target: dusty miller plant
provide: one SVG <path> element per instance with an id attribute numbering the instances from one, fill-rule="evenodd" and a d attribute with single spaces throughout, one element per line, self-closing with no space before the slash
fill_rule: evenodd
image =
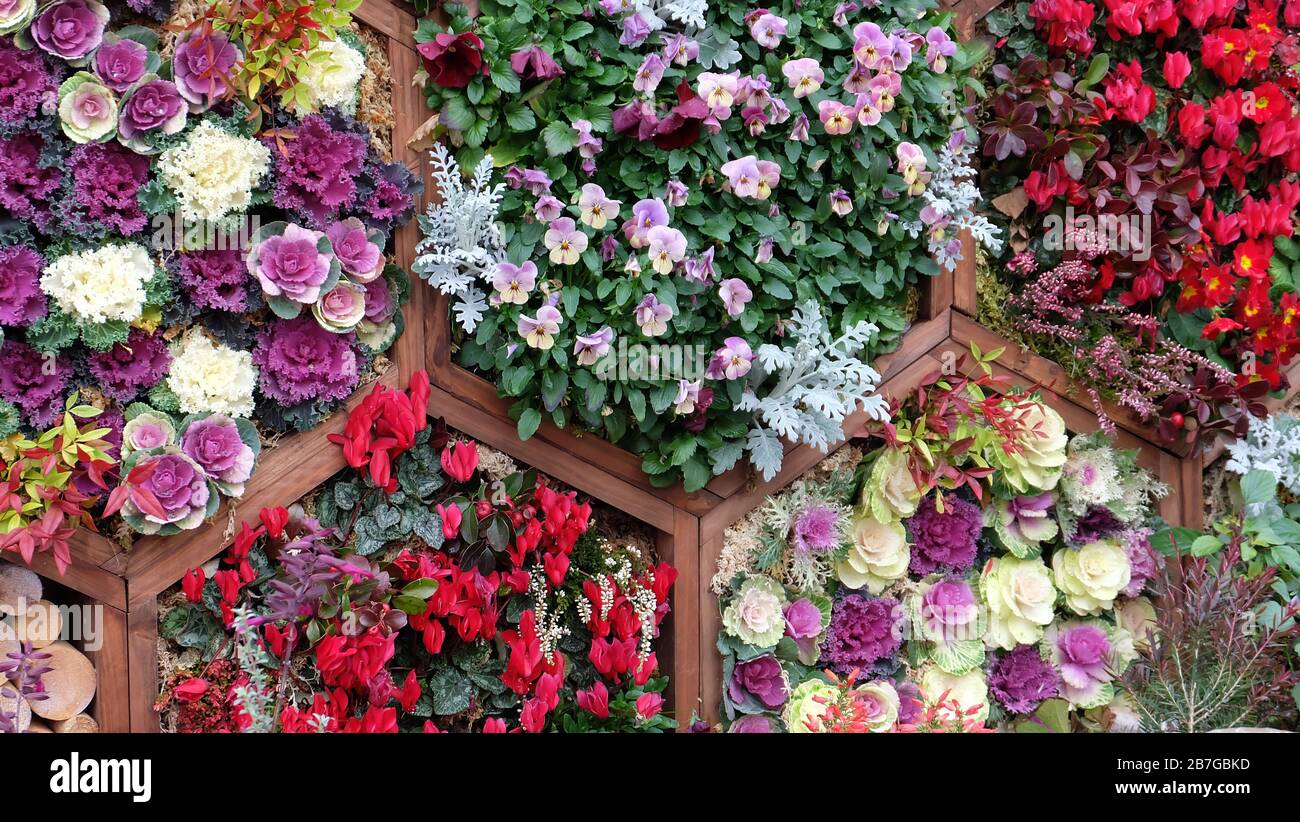
<path id="1" fill-rule="evenodd" d="M 675 23 L 686 27 L 699 29 L 705 26 L 704 16 L 708 9 L 707 0 L 635 0 L 634 4 L 636 13 L 640 14 L 652 32 L 658 31 Z"/>
<path id="2" fill-rule="evenodd" d="M 976 211 L 983 197 L 976 183 L 978 177 L 972 162 L 974 144 L 965 138 L 965 132 L 959 129 L 944 144 L 938 155 L 936 168 L 922 195 L 926 203 L 919 220 L 904 222 L 903 227 L 913 238 L 940 225 L 943 229 L 933 231 L 929 239 L 929 252 L 946 271 L 953 271 L 962 255 L 958 236 L 961 230 L 968 230 L 976 241 L 994 253 L 999 253 L 1003 247 L 999 228 Z"/>
<path id="3" fill-rule="evenodd" d="M 498 265 L 505 259 L 501 233 L 496 222 L 504 185 L 490 183 L 494 169 L 492 155 L 484 155 L 467 185 L 456 160 L 442 143 L 436 143 L 431 151 L 432 171 L 441 202 L 429 204 L 425 214 L 417 217 L 424 237 L 417 246 L 418 256 L 413 266 L 414 271 L 442 293 L 456 298 L 453 308 L 457 321 L 468 334 L 473 332 L 487 309 L 486 294 L 477 286 L 476 277 L 490 283 Z"/>
<path id="4" fill-rule="evenodd" d="M 1300 417 L 1284 414 L 1276 414 L 1260 418 L 1252 418 L 1247 436 L 1233 442 L 1226 447 L 1230 457 L 1225 467 L 1231 472 L 1244 476 L 1255 470 L 1265 470 L 1277 477 L 1277 482 L 1293 494 L 1300 494 Z"/>
<path id="5" fill-rule="evenodd" d="M 876 392 L 881 375 L 858 357 L 879 329 L 872 323 L 863 320 L 834 338 L 817 302 L 809 300 L 795 310 L 786 327 L 786 337 L 782 346 L 767 344 L 760 346 L 748 386 L 736 408 L 755 413 L 753 425 L 745 443 L 752 462 L 768 481 L 780 470 L 783 456 L 782 439 L 813 446 L 826 454 L 831 444 L 844 440 L 843 421 L 861 405 L 872 418 L 884 422 L 888 417 L 888 405 Z M 755 389 L 762 386 L 774 375 L 776 381 L 761 399 Z"/>

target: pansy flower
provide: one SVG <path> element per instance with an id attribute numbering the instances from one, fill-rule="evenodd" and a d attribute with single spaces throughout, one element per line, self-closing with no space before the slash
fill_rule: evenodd
<path id="1" fill-rule="evenodd" d="M 937 73 L 942 73 L 946 71 L 947 63 L 947 58 L 954 56 L 957 48 L 955 43 L 944 30 L 936 26 L 931 28 L 925 36 L 926 50 L 925 59 L 931 70 Z"/>
<path id="2" fill-rule="evenodd" d="M 828 194 L 828 199 L 830 206 L 832 212 L 838 216 L 845 216 L 852 212 L 853 208 L 853 204 L 852 200 L 844 188 L 838 188 Z"/>
<path id="3" fill-rule="evenodd" d="M 662 79 L 665 69 L 664 59 L 657 53 L 653 52 L 646 56 L 634 75 L 633 87 L 636 92 L 652 97 Z"/>
<path id="4" fill-rule="evenodd" d="M 725 339 L 723 345 L 714 354 L 706 371 L 706 378 L 718 380 L 733 380 L 744 376 L 750 371 L 754 356 L 750 345 L 741 337 L 733 336 Z"/>
<path id="5" fill-rule="evenodd" d="M 818 107 L 819 118 L 825 129 L 827 134 L 834 135 L 842 135 L 847 133 L 851 130 L 855 113 L 852 107 L 843 104 L 837 101 L 827 99 L 819 102 Z"/>
<path id="6" fill-rule="evenodd" d="M 621 203 L 608 198 L 602 188 L 598 185 L 588 183 L 582 186 L 579 196 L 578 203 L 581 221 L 595 230 L 600 230 L 611 220 L 615 219 L 619 214 Z"/>
<path id="7" fill-rule="evenodd" d="M 719 295 L 730 317 L 735 318 L 740 316 L 744 312 L 745 306 L 753 299 L 753 293 L 744 281 L 738 278 L 731 278 L 723 280 L 719 287 Z"/>
<path id="8" fill-rule="evenodd" d="M 686 66 L 699 56 L 699 44 L 679 32 L 671 37 L 665 36 L 665 42 L 663 56 L 666 61 L 679 66 Z"/>
<path id="9" fill-rule="evenodd" d="M 891 58 L 893 45 L 890 39 L 877 24 L 870 22 L 864 22 L 857 25 L 853 31 L 855 39 L 854 54 L 856 61 L 869 70 L 877 70 L 885 60 Z"/>
<path id="10" fill-rule="evenodd" d="M 762 9 L 760 13 L 754 16 L 749 26 L 750 35 L 760 45 L 768 49 L 773 49 L 779 46 L 782 38 L 787 32 L 788 26 L 787 20 Z"/>
<path id="11" fill-rule="evenodd" d="M 647 236 L 649 243 L 648 253 L 651 260 L 652 267 L 658 274 L 667 275 L 672 271 L 676 264 L 685 258 L 686 246 L 686 238 L 680 231 L 666 226 L 657 226 L 649 230 Z"/>
<path id="12" fill-rule="evenodd" d="M 638 305 L 635 310 L 635 321 L 645 336 L 652 337 L 664 334 L 667 330 L 667 322 L 672 318 L 673 313 L 670 307 L 659 302 L 655 294 L 647 294 Z"/>
<path id="13" fill-rule="evenodd" d="M 701 381 L 689 381 L 685 379 L 679 379 L 678 392 L 674 401 L 674 409 L 678 415 L 688 415 L 693 413 L 700 398 Z"/>
<path id="14" fill-rule="evenodd" d="M 730 107 L 734 104 L 739 84 L 739 78 L 738 73 L 721 74 L 721 73 L 704 72 L 700 74 L 697 80 L 697 94 L 704 99 L 714 116 L 718 119 L 726 119 L 730 114 Z"/>
<path id="15" fill-rule="evenodd" d="M 615 335 L 612 329 L 607 326 L 592 334 L 577 336 L 573 352 L 578 364 L 582 366 L 591 366 L 609 353 Z"/>
<path id="16" fill-rule="evenodd" d="M 518 321 L 517 330 L 520 336 L 524 338 L 529 347 L 545 351 L 553 347 L 556 335 L 563 318 L 559 311 L 554 307 L 547 304 L 538 309 L 536 319 L 522 314 Z"/>
<path id="17" fill-rule="evenodd" d="M 796 99 L 804 98 L 817 91 L 824 81 L 824 73 L 818 62 L 811 58 L 800 58 L 786 62 L 782 68 L 782 72 L 794 94 Z"/>
<path id="18" fill-rule="evenodd" d="M 544 245 L 549 251 L 549 258 L 551 262 L 564 265 L 574 265 L 588 246 L 588 240 L 585 234 L 576 228 L 576 224 L 571 218 L 562 217 L 551 223 L 543 239 Z"/>
<path id="19" fill-rule="evenodd" d="M 535 286 L 537 273 L 536 265 L 531 261 L 526 261 L 520 267 L 505 261 L 499 264 L 493 278 L 493 287 L 501 303 L 524 305 L 529 295 Z"/>
<path id="20" fill-rule="evenodd" d="M 667 208 L 661 199 L 655 198 L 638 201 L 632 208 L 632 218 L 623 224 L 624 233 L 633 248 L 638 249 L 646 245 L 649 230 L 657 226 L 668 225 L 668 215 Z"/>

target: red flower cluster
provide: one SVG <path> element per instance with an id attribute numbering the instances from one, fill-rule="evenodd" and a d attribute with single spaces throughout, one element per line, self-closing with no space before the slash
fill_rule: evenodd
<path id="1" fill-rule="evenodd" d="M 423 645 L 430 654 L 440 654 L 449 629 L 464 642 L 494 639 L 499 615 L 497 594 L 502 585 L 501 576 L 494 572 L 485 576 L 472 568 L 464 572 L 445 552 L 415 553 L 406 550 L 393 563 L 403 580 L 432 579 L 438 580 L 438 588 L 429 599 L 425 613 L 408 617 L 410 626 L 421 633 Z M 526 577 L 518 590 L 527 589 Z"/>
<path id="2" fill-rule="evenodd" d="M 315 647 L 316 665 L 326 685 L 356 692 L 367 691 L 382 677 L 388 677 L 385 668 L 395 653 L 396 634 L 380 623 L 355 635 L 333 634 L 322 637 Z"/>
<path id="3" fill-rule="evenodd" d="M 1264 379 L 1275 389 L 1281 385 L 1281 370 L 1297 352 L 1297 297 L 1292 287 L 1279 290 L 1269 270 L 1275 237 L 1292 237 L 1295 212 L 1300 200 L 1300 140 L 1299 77 L 1289 69 L 1300 57 L 1300 0 L 1247 0 L 1033 0 L 1029 12 L 1039 36 L 1058 60 L 1037 76 L 1003 71 L 1013 102 L 1031 101 L 1045 133 L 1024 180 L 1024 191 L 1041 214 L 1066 205 L 1081 213 L 1150 219 L 1147 260 L 1126 251 L 1103 250 L 1092 298 L 1101 302 L 1112 288 L 1122 288 L 1117 300 L 1130 307 L 1146 304 L 1158 316 L 1167 293 L 1179 313 L 1206 310 L 1212 315 L 1202 333 L 1228 361 L 1253 362 L 1239 382 Z M 1051 75 L 1080 77 L 1099 41 L 1130 42 L 1145 37 L 1137 51 L 1156 58 L 1113 65 L 1096 89 L 1051 103 Z M 1164 128 L 1151 122 L 1159 101 Z"/>
<path id="4" fill-rule="evenodd" d="M 587 657 L 601 676 L 616 683 L 629 674 L 636 685 L 644 685 L 657 668 L 657 658 L 652 651 L 644 660 L 640 658 L 640 643 L 646 631 L 657 637 L 658 627 L 669 611 L 668 597 L 678 571 L 665 563 L 661 563 L 649 574 L 636 577 L 633 584 L 637 588 L 653 591 L 656 603 L 653 625 L 644 625 L 626 589 L 611 576 L 605 576 L 603 587 L 597 580 L 584 580 L 583 593 L 590 604 L 592 614 L 586 625 L 594 638 Z M 610 593 L 608 603 L 601 588 Z"/>
<path id="5" fill-rule="evenodd" d="M 398 733 L 396 708 L 369 704 L 361 717 L 356 717 L 349 709 L 349 696 L 343 688 L 336 688 L 327 695 L 315 693 L 310 708 L 301 710 L 291 706 L 283 708 L 280 715 L 281 730 L 285 733 L 317 733 L 322 732 L 352 734 L 365 733 Z"/>
<path id="6" fill-rule="evenodd" d="M 397 481 L 392 471 L 395 460 L 414 445 L 415 433 L 426 428 L 430 388 L 427 372 L 419 371 L 412 376 L 410 390 L 406 392 L 390 389 L 382 384 L 376 384 L 371 393 L 349 414 L 343 434 L 328 434 L 329 441 L 342 446 L 348 466 L 358 470 L 368 467 L 372 483 L 390 494 L 397 490 Z"/>

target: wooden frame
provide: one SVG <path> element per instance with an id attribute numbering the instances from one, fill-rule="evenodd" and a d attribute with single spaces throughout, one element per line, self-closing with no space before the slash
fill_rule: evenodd
<path id="1" fill-rule="evenodd" d="M 732 498 L 700 519 L 700 572 L 699 579 L 701 716 L 711 724 L 720 720 L 722 661 L 714 646 L 722 626 L 716 598 L 710 586 L 723 550 L 726 530 L 811 469 L 827 456 L 813 450 L 787 462 L 778 476 Z M 1199 455 L 1183 458 L 1157 447 L 1133 433 L 1120 429 L 1116 435 L 1117 446 L 1137 450 L 1139 463 L 1172 488 L 1170 494 L 1160 502 L 1159 514 L 1172 524 L 1199 527 L 1202 515 L 1201 463 Z M 962 333 L 971 321 L 957 312 L 945 312 L 949 322 L 948 334 L 922 355 L 894 372 L 882 387 L 881 393 L 894 398 L 910 392 L 931 373 L 955 366 L 969 349 L 969 335 Z M 1072 432 L 1097 431 L 1096 413 L 1059 392 L 1053 380 L 1043 381 L 999 361 L 993 365 L 995 373 L 1012 378 L 1021 387 L 1041 386 L 1046 402 L 1061 414 Z M 863 418 L 846 424 L 846 431 L 859 430 Z"/>
<path id="2" fill-rule="evenodd" d="M 31 567 L 39 573 L 106 607 L 105 629 L 112 629 L 112 642 L 96 654 L 96 665 L 104 664 L 95 714 L 103 731 L 157 732 L 158 718 L 152 707 L 158 693 L 157 648 L 157 597 L 190 569 L 218 555 L 233 540 L 236 512 L 295 501 L 344 467 L 341 450 L 327 441 L 327 435 L 341 431 L 349 411 L 372 389 L 372 384 L 362 385 L 344 407 L 310 431 L 288 435 L 264 450 L 240 500 L 223 499 L 216 516 L 200 528 L 170 537 L 140 537 L 128 551 L 101 535 L 83 529 L 73 539 L 73 564 L 62 577 L 47 554 L 35 555 Z M 387 39 L 395 119 L 391 155 L 427 180 L 424 157 L 407 147 L 408 140 L 420 124 L 424 106 L 419 90 L 408 83 L 421 63 L 413 41 L 417 19 L 394 0 L 366 0 L 352 16 Z M 404 385 L 424 363 L 426 320 L 429 308 L 428 290 L 413 273 L 410 300 L 403 310 L 406 328 L 391 352 L 395 365 L 377 380 L 389 386 Z M 414 219 L 393 235 L 396 263 L 411 273 L 420 232 Z M 423 211 L 429 192 L 415 205 L 416 213 Z"/>
<path id="3" fill-rule="evenodd" d="M 436 387 L 431 396 L 431 408 L 447 425 L 508 456 L 534 467 L 547 476 L 627 514 L 658 531 L 657 550 L 660 559 L 673 565 L 679 573 L 671 595 L 671 612 L 662 627 L 661 646 L 656 651 L 661 670 L 671 676 L 666 700 L 679 719 L 679 730 L 688 730 L 692 713 L 700 710 L 700 603 L 695 586 L 699 575 L 699 518 L 621 479 L 601 472 L 580 457 L 537 437 L 519 441 L 514 422 L 501 419 Z"/>

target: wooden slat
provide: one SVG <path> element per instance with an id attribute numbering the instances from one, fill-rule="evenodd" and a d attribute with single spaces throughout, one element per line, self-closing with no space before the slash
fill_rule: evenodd
<path id="1" fill-rule="evenodd" d="M 157 652 L 159 615 L 156 597 L 145 597 L 135 604 L 127 616 L 126 650 L 130 671 L 130 720 L 132 733 L 155 733 L 159 731 L 159 717 L 153 706 L 160 690 Z"/>
<path id="2" fill-rule="evenodd" d="M 954 289 L 953 308 L 971 318 L 978 318 L 977 274 L 978 270 L 977 247 L 973 237 L 967 230 L 961 233 L 961 256 L 954 274 Z"/>
<path id="3" fill-rule="evenodd" d="M 415 46 L 414 33 L 416 26 L 415 17 L 389 0 L 365 0 L 353 14 L 356 19 L 380 32 L 388 38 L 413 50 Z M 395 71 L 395 75 L 409 79 L 411 75 L 400 75 Z"/>
<path id="4" fill-rule="evenodd" d="M 946 270 L 940 265 L 940 273 L 934 276 L 923 276 L 917 286 L 920 293 L 919 312 L 919 319 L 928 320 L 938 318 L 953 306 L 955 280 L 954 273 Z"/>
<path id="5" fill-rule="evenodd" d="M 530 440 L 537 440 L 582 459 L 590 465 L 672 506 L 695 512 L 708 510 L 719 501 L 717 496 L 707 490 L 685 493 L 680 484 L 666 488 L 657 488 L 651 485 L 648 476 L 641 470 L 641 458 L 614 445 L 596 434 L 579 435 L 557 427 L 546 418 Z M 517 424 L 509 416 L 510 401 L 499 397 L 495 385 L 454 364 L 436 384 L 446 392 L 476 409 L 482 414 L 494 417 L 501 423 L 515 429 Z"/>
<path id="6" fill-rule="evenodd" d="M 671 612 L 661 628 L 661 642 L 656 653 L 661 670 L 670 673 L 669 706 L 679 723 L 679 731 L 688 731 L 692 715 L 701 712 L 701 603 L 696 584 L 700 576 L 699 523 L 698 518 L 677 510 L 672 532 L 659 532 L 657 549 L 660 560 L 671 563 L 679 574 L 671 596 Z M 671 638 L 667 643 L 662 641 L 664 637 Z"/>
<path id="7" fill-rule="evenodd" d="M 34 554 L 30 567 L 39 574 L 108 606 L 122 610 L 126 610 L 127 600 L 125 583 L 118 575 L 97 567 L 90 561 L 78 561 L 76 556 L 65 574 L 61 575 L 50 554 L 46 552 Z M 6 552 L 4 558 L 22 563 L 21 557 Z"/>
<path id="8" fill-rule="evenodd" d="M 700 678 L 702 683 L 701 718 L 712 724 L 719 723 L 721 716 L 722 659 L 717 649 L 717 642 L 722 630 L 721 617 L 718 601 L 711 588 L 711 583 L 718 570 L 718 563 L 724 546 L 723 533 L 716 533 L 705 539 L 702 530 L 700 548 L 700 573 L 698 583 L 700 606 L 700 627 L 699 646 L 701 650 Z"/>
<path id="9" fill-rule="evenodd" d="M 123 733 L 131 731 L 130 710 L 131 696 L 127 650 L 127 618 L 121 610 L 101 605 L 96 615 L 99 630 L 98 649 L 87 644 L 81 648 L 96 668 L 97 686 L 91 712 L 103 733 Z M 100 603 L 86 602 L 83 607 Z"/>

